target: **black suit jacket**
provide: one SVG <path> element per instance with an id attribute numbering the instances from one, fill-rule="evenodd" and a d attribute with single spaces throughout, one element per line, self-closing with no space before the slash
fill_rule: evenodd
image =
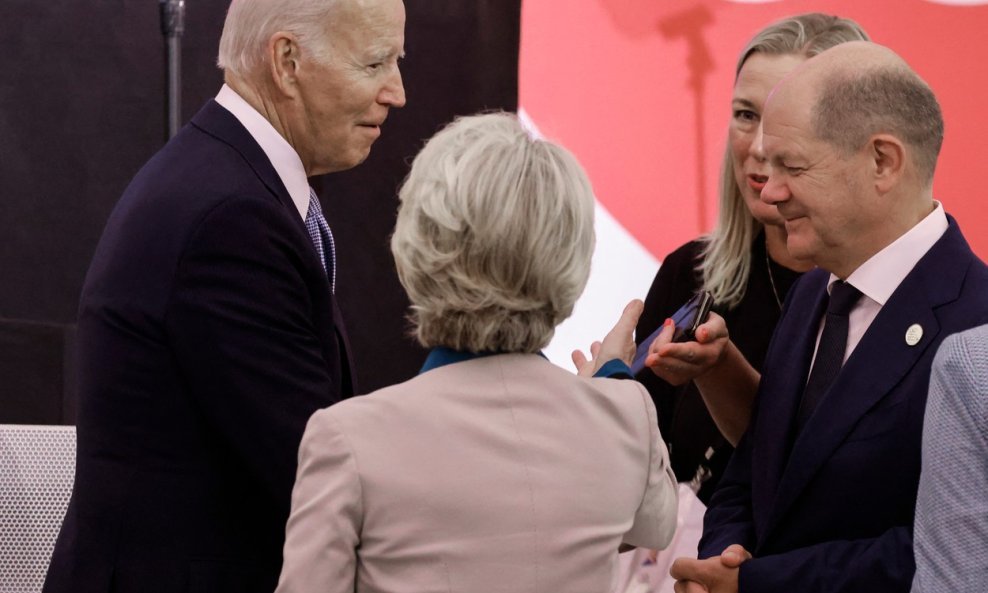
<path id="1" fill-rule="evenodd" d="M 945 336 L 988 322 L 988 268 L 971 251 L 952 218 L 948 230 L 907 275 L 869 327 L 802 431 L 795 435 L 795 420 L 816 342 L 818 323 L 826 308 L 827 271 L 809 271 L 794 285 L 768 351 L 751 423 L 707 509 L 699 557 L 718 555 L 733 542 L 744 545 L 755 557 L 740 566 L 740 592 L 849 591 L 908 592 L 913 574 L 912 527 L 920 467 L 921 435 L 932 359 Z M 922 338 L 912 346 L 905 340 L 906 331 L 915 323 L 923 328 Z"/>
<path id="2" fill-rule="evenodd" d="M 326 275 L 295 205 L 262 149 L 228 111 L 211 101 L 138 173 L 111 214 L 84 284 L 79 313 L 79 382 L 78 455 L 75 488 L 44 587 L 47 593 L 204 591 L 269 592 L 276 588 L 301 436 L 310 414 L 354 393 L 343 330 Z"/>

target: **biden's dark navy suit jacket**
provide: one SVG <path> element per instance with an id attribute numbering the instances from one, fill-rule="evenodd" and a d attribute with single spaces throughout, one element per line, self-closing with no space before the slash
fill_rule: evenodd
<path id="1" fill-rule="evenodd" d="M 828 273 L 820 269 L 807 273 L 792 290 L 769 349 L 751 422 L 706 513 L 699 557 L 718 555 L 730 544 L 741 543 L 755 556 L 740 568 L 739 582 L 741 592 L 908 592 L 914 568 L 911 534 L 920 468 L 921 434 L 932 360 L 944 337 L 988 321 L 988 268 L 971 251 L 952 218 L 947 231 L 911 271 L 878 314 L 801 432 L 795 437 L 794 422 L 814 350 L 819 322 L 826 308 Z M 922 339 L 915 345 L 908 345 L 904 335 L 913 323 L 923 327 Z"/>
<path id="2" fill-rule="evenodd" d="M 78 331 L 80 366 L 77 469 L 75 487 L 45 585 L 46 593 L 211 591 L 270 592 L 276 587 L 301 437 L 310 414 L 354 393 L 343 330 L 326 275 L 298 211 L 262 149 L 233 115 L 212 100 L 135 177 L 112 213 L 92 261 L 81 296 Z"/>

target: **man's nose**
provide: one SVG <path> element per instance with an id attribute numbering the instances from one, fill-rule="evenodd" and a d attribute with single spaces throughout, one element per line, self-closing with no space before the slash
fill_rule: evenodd
<path id="1" fill-rule="evenodd" d="M 760 193 L 760 198 L 763 202 L 771 205 L 775 205 L 781 202 L 788 200 L 791 194 L 786 184 L 780 180 L 780 176 L 774 172 L 770 172 L 767 180 Z"/>
<path id="2" fill-rule="evenodd" d="M 384 87 L 379 97 L 379 102 L 390 107 L 401 108 L 406 104 L 406 97 L 401 74 L 400 69 L 394 68 L 394 74 Z"/>

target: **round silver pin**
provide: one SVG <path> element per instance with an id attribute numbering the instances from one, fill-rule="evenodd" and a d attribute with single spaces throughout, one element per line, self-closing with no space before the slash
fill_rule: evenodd
<path id="1" fill-rule="evenodd" d="M 914 346 L 918 344 L 922 338 L 923 334 L 923 328 L 918 324 L 912 324 L 907 330 L 905 334 L 905 342 L 910 346 Z"/>

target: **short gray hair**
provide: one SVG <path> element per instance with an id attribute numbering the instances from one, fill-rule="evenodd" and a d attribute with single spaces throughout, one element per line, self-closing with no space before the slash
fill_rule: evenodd
<path id="1" fill-rule="evenodd" d="M 426 347 L 442 346 L 469 352 L 535 352 L 547 345 L 557 325 L 569 316 L 587 281 L 594 244 L 594 198 L 591 185 L 578 162 L 564 147 L 531 137 L 514 114 L 492 113 L 459 118 L 435 135 L 415 158 L 410 173 L 399 192 L 400 206 L 391 246 L 401 281 L 412 303 L 411 317 L 419 342 Z"/>
<path id="2" fill-rule="evenodd" d="M 247 77 L 267 62 L 266 50 L 268 41 L 274 33 L 282 31 L 294 34 L 300 45 L 313 56 L 316 61 L 325 63 L 328 59 L 329 47 L 326 30 L 334 10 L 341 0 L 232 0 L 226 18 L 220 40 L 217 64 L 221 68 L 240 77 Z"/>
<path id="3" fill-rule="evenodd" d="M 913 160 L 922 179 L 927 183 L 932 183 L 938 156 L 943 142 L 944 124 L 940 106 L 933 92 L 925 82 L 905 66 L 879 66 L 852 73 L 842 72 L 831 75 L 823 81 L 812 114 L 814 133 L 821 139 L 835 146 L 845 155 L 852 154 L 862 148 L 871 136 L 881 133 L 888 133 L 900 139 L 914 149 Z"/>

